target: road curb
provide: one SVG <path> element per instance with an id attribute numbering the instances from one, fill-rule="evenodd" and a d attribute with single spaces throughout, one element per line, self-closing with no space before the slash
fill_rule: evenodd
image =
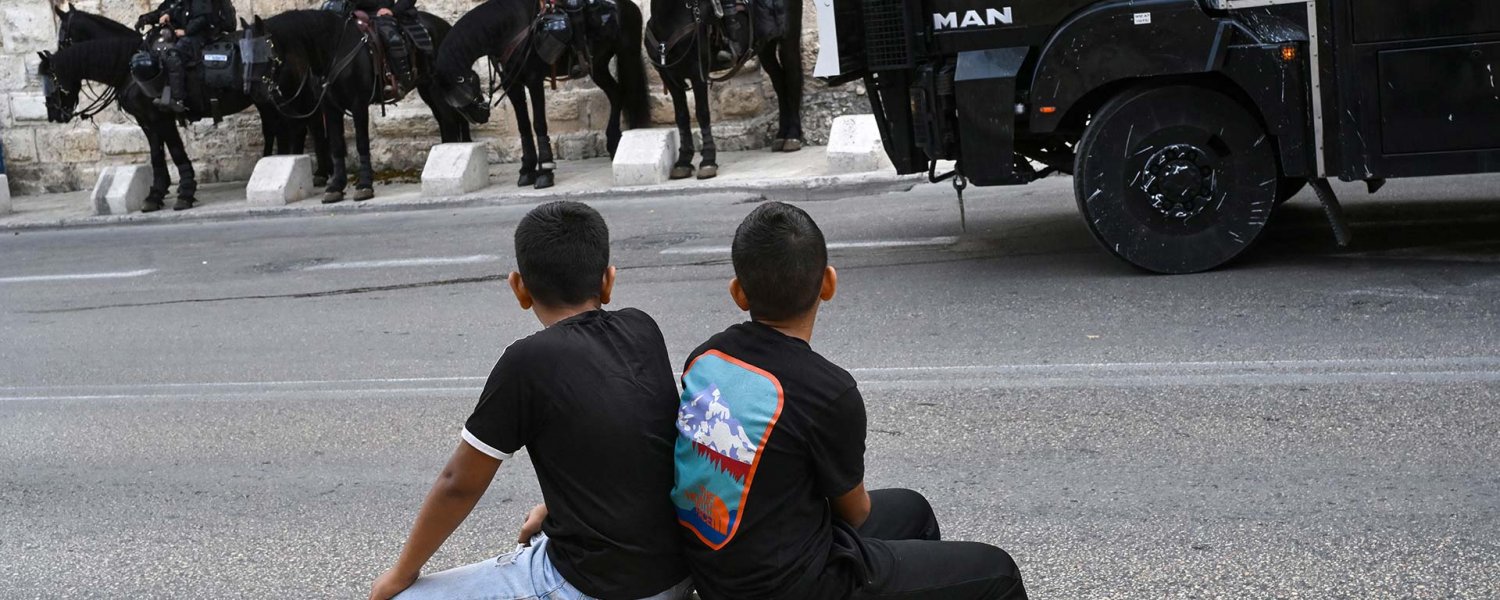
<path id="1" fill-rule="evenodd" d="M 282 206 L 245 206 L 239 209 L 203 212 L 166 210 L 154 213 L 69 217 L 58 219 L 0 224 L 0 231 L 24 231 L 104 227 L 125 225 L 171 224 L 197 222 L 225 222 L 257 219 L 354 214 L 367 214 L 534 204 L 556 200 L 595 202 L 647 199 L 700 198 L 704 196 L 740 194 L 767 200 L 798 201 L 816 201 L 865 194 L 879 194 L 908 191 L 925 180 L 919 176 L 901 176 L 890 173 L 864 173 L 860 174 L 823 176 L 801 179 L 776 179 L 729 182 L 719 185 L 691 185 L 671 184 L 562 191 L 526 191 L 499 193 L 493 187 L 472 194 L 383 202 L 378 199 L 361 203 L 349 201 L 330 205 L 317 204 L 315 199 Z"/>

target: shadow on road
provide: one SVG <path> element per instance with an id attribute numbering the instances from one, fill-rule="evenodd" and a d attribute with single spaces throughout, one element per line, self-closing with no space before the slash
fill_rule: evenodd
<path id="1" fill-rule="evenodd" d="M 1354 237 L 1350 248 L 1339 248 L 1320 206 L 1311 199 L 1300 198 L 1279 208 L 1256 249 L 1246 256 L 1242 265 L 1282 262 L 1286 257 L 1305 256 L 1369 257 L 1453 262 L 1500 263 L 1500 200 L 1490 199 L 1415 201 L 1400 199 L 1362 201 L 1345 205 Z"/>

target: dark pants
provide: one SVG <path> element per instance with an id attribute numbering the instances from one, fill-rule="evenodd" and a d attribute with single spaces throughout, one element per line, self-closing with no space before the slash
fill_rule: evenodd
<path id="1" fill-rule="evenodd" d="M 868 572 L 870 583 L 856 590 L 850 597 L 857 600 L 932 599 L 955 600 L 1025 600 L 1026 596 L 1017 565 L 1005 551 L 983 543 L 940 541 L 940 530 L 931 506 L 923 496 L 911 490 L 893 489 L 871 491 L 872 509 L 868 519 L 858 530 L 865 548 L 864 566 Z"/>

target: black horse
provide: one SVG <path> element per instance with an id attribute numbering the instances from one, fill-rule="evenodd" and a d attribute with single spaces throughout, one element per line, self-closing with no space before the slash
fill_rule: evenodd
<path id="1" fill-rule="evenodd" d="M 295 10 L 265 19 L 257 17 L 244 30 L 241 42 L 242 54 L 248 55 L 245 79 L 248 91 L 258 98 L 293 113 L 296 106 L 311 106 L 311 114 L 321 114 L 332 156 L 332 172 L 325 189 L 324 203 L 342 202 L 348 182 L 347 149 L 343 117 L 347 113 L 352 117 L 359 163 L 353 199 L 360 202 L 374 197 L 374 172 L 370 155 L 369 113 L 372 105 L 378 104 L 381 84 L 370 46 L 354 20 L 336 12 L 324 10 Z M 460 110 L 441 100 L 436 81 L 430 72 L 418 72 L 418 93 L 432 110 L 444 142 L 472 141 L 469 120 Z M 436 45 L 449 35 L 450 24 L 435 15 L 423 12 L 418 16 Z M 414 65 L 432 64 L 432 57 L 418 51 Z"/>
<path id="2" fill-rule="evenodd" d="M 139 44 L 142 40 L 142 33 L 109 18 L 72 7 L 66 11 L 59 7 L 53 7 L 59 23 L 57 40 L 59 50 L 65 49 L 76 43 L 107 39 L 130 39 Z M 257 104 L 261 117 L 263 140 L 263 156 L 278 154 L 304 154 L 308 130 L 311 126 L 315 137 L 322 136 L 321 123 L 302 119 L 289 119 L 267 104 Z M 328 161 L 326 148 L 318 151 L 319 179 L 324 180 Z M 90 112 L 101 110 L 107 105 L 107 99 L 95 97 Z"/>
<path id="3" fill-rule="evenodd" d="M 54 11 L 58 18 L 59 26 L 57 39 L 59 50 L 64 49 L 76 42 L 115 38 L 133 38 L 140 40 L 140 33 L 125 25 L 107 18 L 74 8 L 65 11 L 60 7 L 54 5 Z"/>
<path id="4" fill-rule="evenodd" d="M 49 121 L 63 123 L 75 118 L 81 87 L 86 80 L 101 83 L 117 89 L 119 106 L 135 119 L 147 137 L 153 172 L 153 184 L 142 211 L 149 212 L 161 209 L 171 181 L 165 155 L 169 153 L 180 174 L 174 211 L 192 208 L 196 202 L 196 181 L 194 167 L 186 151 L 176 125 L 177 116 L 159 110 L 148 95 L 133 82 L 129 69 L 131 57 L 141 48 L 139 39 L 112 38 L 76 43 L 54 53 L 40 52 L 39 74 L 42 78 Z M 253 105 L 249 96 L 231 91 L 219 94 L 218 114 L 225 115 L 239 112 Z M 212 112 L 204 98 L 194 98 L 189 104 L 190 111 L 181 117 L 194 120 L 211 116 Z"/>
<path id="5" fill-rule="evenodd" d="M 555 165 L 546 121 L 544 84 L 555 73 L 586 72 L 607 97 L 611 107 L 606 133 L 608 151 L 613 156 L 622 134 L 622 112 L 632 128 L 649 122 L 649 107 L 644 67 L 641 56 L 643 16 L 633 0 L 587 0 L 580 3 L 576 12 L 566 16 L 578 26 L 573 35 L 583 37 L 550 65 L 537 52 L 539 5 L 535 0 L 488 0 L 461 17 L 454 25 L 448 39 L 439 48 L 436 71 L 442 95 L 451 106 L 464 107 L 464 113 L 473 119 L 478 106 L 487 107 L 479 80 L 472 67 L 481 57 L 489 57 L 501 70 L 501 85 L 514 108 L 522 143 L 523 156 L 518 185 L 544 189 L 555 184 Z M 618 77 L 610 72 L 610 61 L 615 59 Z M 528 95 L 532 114 L 528 115 Z"/>
<path id="6" fill-rule="evenodd" d="M 696 111 L 703 138 L 702 161 L 697 176 L 703 180 L 717 176 L 716 147 L 712 133 L 709 91 L 711 83 L 732 77 L 753 53 L 770 79 L 778 98 L 779 126 L 771 150 L 791 152 L 802 149 L 804 137 L 801 110 L 804 83 L 801 43 L 802 2 L 798 0 L 724 0 L 724 18 L 715 17 L 714 0 L 652 0 L 652 17 L 647 26 L 647 51 L 673 100 L 680 141 L 679 157 L 670 175 L 674 180 L 693 176 L 694 143 L 686 94 L 690 86 L 696 100 Z M 729 67 L 731 72 L 719 79 L 711 73 L 716 67 Z"/>

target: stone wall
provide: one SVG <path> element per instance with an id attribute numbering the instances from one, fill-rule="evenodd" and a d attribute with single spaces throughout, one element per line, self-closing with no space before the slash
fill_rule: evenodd
<path id="1" fill-rule="evenodd" d="M 90 187 L 104 166 L 148 163 L 145 137 L 124 113 L 112 108 L 88 123 L 48 124 L 37 73 L 37 51 L 54 49 L 57 23 L 49 0 L 0 0 L 0 129 L 11 188 L 17 194 L 71 191 Z M 732 81 L 714 86 L 716 131 L 721 151 L 767 147 L 776 126 L 776 100 L 770 84 L 759 69 L 747 69 Z M 205 121 L 190 125 L 184 133 L 201 182 L 248 179 L 262 145 L 258 118 L 252 111 L 230 117 L 216 127 Z M 384 177 L 410 177 L 421 170 L 429 147 L 439 141 L 438 130 L 426 106 L 413 93 L 407 100 L 374 117 L 372 152 L 377 171 Z M 556 154 L 563 159 L 591 158 L 605 155 L 603 131 L 609 108 L 603 94 L 586 81 L 562 83 L 548 98 L 549 121 Z M 843 114 L 869 111 L 859 86 L 830 89 L 810 77 L 817 49 L 813 0 L 804 0 L 804 46 L 807 93 L 804 106 L 805 129 L 810 143 L 824 144 L 833 118 Z M 476 131 L 475 138 L 493 148 L 493 160 L 508 162 L 519 160 L 520 146 L 508 101 L 494 111 L 490 122 Z M 73 0 L 76 7 L 129 24 L 156 3 L 148 0 Z M 287 9 L 316 7 L 322 0 L 236 0 L 240 16 L 271 15 Z M 478 2 L 474 0 L 419 0 L 419 8 L 454 21 Z M 672 126 L 672 104 L 652 72 L 650 83 L 653 120 L 660 126 Z"/>

